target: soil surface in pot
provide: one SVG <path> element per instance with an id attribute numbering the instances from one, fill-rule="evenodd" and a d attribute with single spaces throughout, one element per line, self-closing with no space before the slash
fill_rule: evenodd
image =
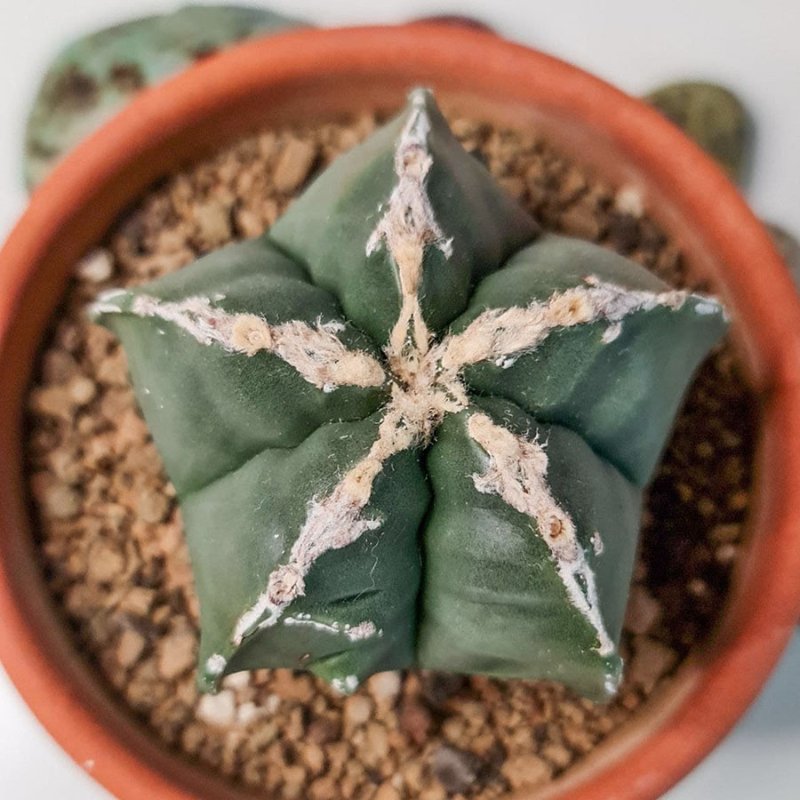
<path id="1" fill-rule="evenodd" d="M 99 678 L 163 741 L 234 780 L 262 790 L 268 797 L 319 800 L 353 798 L 442 800 L 449 795 L 490 800 L 512 789 L 543 784 L 563 773 L 638 712 L 653 690 L 667 683 L 682 660 L 705 640 L 723 608 L 749 498 L 755 405 L 729 347 L 723 346 L 701 367 L 648 496 L 641 547 L 622 644 L 627 674 L 618 698 L 607 706 L 594 705 L 556 684 L 413 672 L 375 675 L 353 695 L 345 698 L 308 674 L 266 670 L 229 676 L 218 696 L 197 696 L 194 673 L 197 638 L 197 607 L 179 510 L 128 383 L 124 353 L 109 333 L 85 320 L 84 307 L 104 288 L 139 283 L 175 269 L 232 240 L 256 236 L 269 226 L 320 168 L 372 131 L 376 119 L 367 116 L 313 128 L 261 132 L 156 185 L 79 265 L 43 349 L 29 399 L 28 466 L 40 548 L 48 585 L 74 633 L 76 647 L 90 658 Z M 458 137 L 545 228 L 600 242 L 624 253 L 676 285 L 687 285 L 679 250 L 648 217 L 635 190 L 605 184 L 532 132 L 505 130 L 463 119 L 451 120 Z"/>

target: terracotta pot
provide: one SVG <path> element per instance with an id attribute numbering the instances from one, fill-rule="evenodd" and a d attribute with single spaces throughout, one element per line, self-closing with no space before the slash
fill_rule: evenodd
<path id="1" fill-rule="evenodd" d="M 367 107 L 396 108 L 411 85 L 429 84 L 452 105 L 503 123 L 522 126 L 534 123 L 608 180 L 639 186 L 659 221 L 683 247 L 692 269 L 705 276 L 727 303 L 761 409 L 761 429 L 749 543 L 734 578 L 732 596 L 715 637 L 681 666 L 679 675 L 625 727 L 551 788 L 548 798 L 655 798 L 691 769 L 735 723 L 761 687 L 785 645 L 800 611 L 800 402 L 800 301 L 766 233 L 728 180 L 697 148 L 649 107 L 567 64 L 479 31 L 416 24 L 408 27 L 304 31 L 248 43 L 209 59 L 157 89 L 147 91 L 112 122 L 72 153 L 40 188 L 0 255 L 0 614 L 0 656 L 11 677 L 40 720 L 71 755 L 118 797 L 130 800 L 249 797 L 169 752 L 108 694 L 72 642 L 46 591 L 34 545 L 23 480 L 23 400 L 37 349 L 75 261 L 101 237 L 120 212 L 155 180 L 189 159 L 196 159 L 254 126 L 309 121 Z"/>

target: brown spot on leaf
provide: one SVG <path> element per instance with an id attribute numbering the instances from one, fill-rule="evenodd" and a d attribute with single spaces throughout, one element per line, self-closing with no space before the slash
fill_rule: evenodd
<path id="1" fill-rule="evenodd" d="M 109 73 L 109 79 L 115 88 L 119 91 L 125 93 L 131 93 L 141 90 L 145 85 L 145 78 L 139 66 L 133 63 L 120 63 L 113 66 Z"/>
<path id="2" fill-rule="evenodd" d="M 26 142 L 26 149 L 29 155 L 37 158 L 49 160 L 59 155 L 59 150 L 39 139 L 29 137 Z"/>
<path id="3" fill-rule="evenodd" d="M 562 521 L 555 517 L 551 517 L 549 525 L 549 535 L 551 539 L 555 539 L 559 537 L 562 533 L 564 529 Z"/>
<path id="4" fill-rule="evenodd" d="M 99 88 L 95 79 L 80 70 L 77 66 L 71 65 L 52 81 L 50 93 L 50 100 L 53 105 L 64 110 L 78 111 L 90 109 L 96 104 L 99 93 Z"/>
<path id="5" fill-rule="evenodd" d="M 190 53 L 191 57 L 197 61 L 205 59 L 217 53 L 219 49 L 217 46 L 210 44 L 201 44 Z"/>
<path id="6" fill-rule="evenodd" d="M 464 794 L 481 788 L 484 763 L 472 752 L 448 745 L 442 745 L 433 754 L 431 761 L 431 770 L 433 774 L 449 794 Z"/>

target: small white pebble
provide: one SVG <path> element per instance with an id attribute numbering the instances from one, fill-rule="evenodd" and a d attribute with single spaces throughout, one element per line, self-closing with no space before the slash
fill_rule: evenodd
<path id="1" fill-rule="evenodd" d="M 247 671 L 242 671 L 226 676 L 223 680 L 222 684 L 226 689 L 237 690 L 244 690 L 250 685 L 250 673 Z"/>
<path id="2" fill-rule="evenodd" d="M 367 687 L 370 694 L 376 702 L 380 704 L 389 701 L 393 701 L 399 694 L 401 690 L 401 682 L 400 673 L 396 671 L 388 671 L 375 674 L 369 678 Z"/>
<path id="3" fill-rule="evenodd" d="M 725 543 L 718 547 L 715 552 L 715 557 L 718 563 L 725 565 L 732 563 L 735 559 L 739 550 L 735 544 Z"/>
<path id="4" fill-rule="evenodd" d="M 73 402 L 79 406 L 87 405 L 95 396 L 97 389 L 95 382 L 84 376 L 77 376 L 71 380 L 67 386 L 67 391 L 70 398 Z"/>
<path id="5" fill-rule="evenodd" d="M 215 695 L 207 694 L 202 696 L 197 707 L 197 718 L 208 724 L 221 727 L 228 726 L 235 722 L 236 712 L 235 696 L 233 692 L 226 689 Z"/>
<path id="6" fill-rule="evenodd" d="M 614 202 L 615 208 L 619 211 L 630 215 L 636 218 L 640 218 L 644 213 L 644 202 L 641 190 L 632 185 L 621 187 L 616 194 Z"/>
<path id="7" fill-rule="evenodd" d="M 78 278 L 90 283 L 101 283 L 111 278 L 113 274 L 114 268 L 113 260 L 111 255 L 106 249 L 96 249 L 85 256 L 78 264 L 76 268 L 76 274 Z"/>
<path id="8" fill-rule="evenodd" d="M 345 725 L 352 728 L 355 728 L 367 722 L 372 714 L 373 705 L 369 698 L 359 694 L 348 697 L 345 701 L 343 710 Z"/>
<path id="9" fill-rule="evenodd" d="M 618 322 L 607 327 L 603 333 L 601 339 L 604 344 L 607 344 L 612 342 L 618 338 L 622 331 L 622 324 Z"/>
<path id="10" fill-rule="evenodd" d="M 63 520 L 73 518 L 80 512 L 82 503 L 81 495 L 73 488 L 62 483 L 55 483 L 49 487 L 40 500 L 45 517 Z"/>
<path id="11" fill-rule="evenodd" d="M 281 699 L 279 695 L 273 693 L 267 696 L 263 705 L 263 709 L 267 714 L 272 715 L 276 713 L 279 709 L 281 704 Z"/>
<path id="12" fill-rule="evenodd" d="M 700 578 L 692 578 L 687 584 L 687 589 L 688 593 L 696 597 L 703 597 L 709 593 L 709 588 L 706 582 Z"/>
<path id="13" fill-rule="evenodd" d="M 254 702 L 245 702 L 239 706 L 236 712 L 236 722 L 244 727 L 265 714 L 266 710 L 262 707 L 257 706 Z"/>

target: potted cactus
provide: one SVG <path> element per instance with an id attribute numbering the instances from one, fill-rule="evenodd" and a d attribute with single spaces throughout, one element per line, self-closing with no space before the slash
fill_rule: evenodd
<path id="1" fill-rule="evenodd" d="M 103 294 L 91 310 L 123 342 L 140 404 L 181 501 L 201 610 L 200 685 L 229 696 L 237 671 L 268 665 L 312 670 L 346 694 L 379 670 L 419 666 L 459 673 L 559 680 L 600 701 L 614 693 L 621 672 L 619 634 L 637 538 L 642 493 L 694 368 L 727 327 L 721 305 L 707 296 L 668 287 L 633 263 L 598 246 L 541 231 L 454 139 L 429 94 L 417 90 L 400 116 L 326 170 L 263 237 L 212 252 L 195 264 L 149 284 Z M 57 296 L 41 287 L 58 285 L 125 207 L 161 175 L 256 125 L 301 124 L 357 108 L 393 109 L 408 86 L 433 83 L 439 96 L 468 95 L 480 112 L 505 124 L 537 124 L 612 180 L 633 180 L 664 213 L 664 226 L 685 246 L 690 264 L 720 289 L 748 345 L 756 386 L 779 386 L 764 414 L 769 466 L 789 488 L 800 481 L 787 434 L 800 399 L 786 378 L 798 312 L 762 232 L 720 174 L 652 111 L 562 64 L 477 32 L 418 27 L 411 29 L 298 33 L 250 44 L 208 61 L 142 98 L 55 170 L 7 247 L 2 299 L 3 357 L 27 366 Z M 0 452 L 15 471 L 4 485 L 0 602 L 12 636 L 0 640 L 4 661 L 21 689 L 71 752 L 119 796 L 179 798 L 249 796 L 165 751 L 109 698 L 52 616 L 24 528 L 17 421 L 29 369 L 8 369 L 2 407 L 10 412 L 0 431 Z M 687 661 L 666 700 L 551 788 L 552 795 L 654 797 L 692 766 L 741 712 L 774 660 L 797 606 L 788 493 L 765 494 L 761 522 L 774 532 L 768 542 L 758 533 L 718 639 L 701 662 Z M 477 775 L 491 763 L 455 762 L 440 758 L 440 774 Z M 776 280 L 770 287 L 748 280 L 746 266 L 756 255 Z M 303 792 L 298 763 L 287 763 L 276 785 Z M 464 50 L 481 48 L 481 70 L 462 75 Z M 502 767 L 511 786 L 514 769 L 532 774 L 536 761 Z M 698 203 L 697 182 L 726 208 Z M 709 711 L 706 726 L 695 726 L 695 714 Z M 386 778 L 381 795 L 400 791 Z"/>
<path id="2" fill-rule="evenodd" d="M 537 232 L 536 225 L 457 142 L 429 92 L 416 89 L 403 113 L 328 168 L 263 237 L 214 251 L 191 266 L 135 290 L 104 293 L 92 313 L 122 338 L 143 410 L 181 501 L 201 609 L 200 682 L 208 689 L 229 673 L 262 667 L 307 668 L 346 692 L 380 670 L 410 667 L 562 681 L 595 700 L 613 696 L 622 672 L 618 644 L 636 547 L 642 490 L 652 473 L 693 369 L 726 328 L 721 306 L 709 298 L 670 289 L 642 267 L 591 243 Z"/>

